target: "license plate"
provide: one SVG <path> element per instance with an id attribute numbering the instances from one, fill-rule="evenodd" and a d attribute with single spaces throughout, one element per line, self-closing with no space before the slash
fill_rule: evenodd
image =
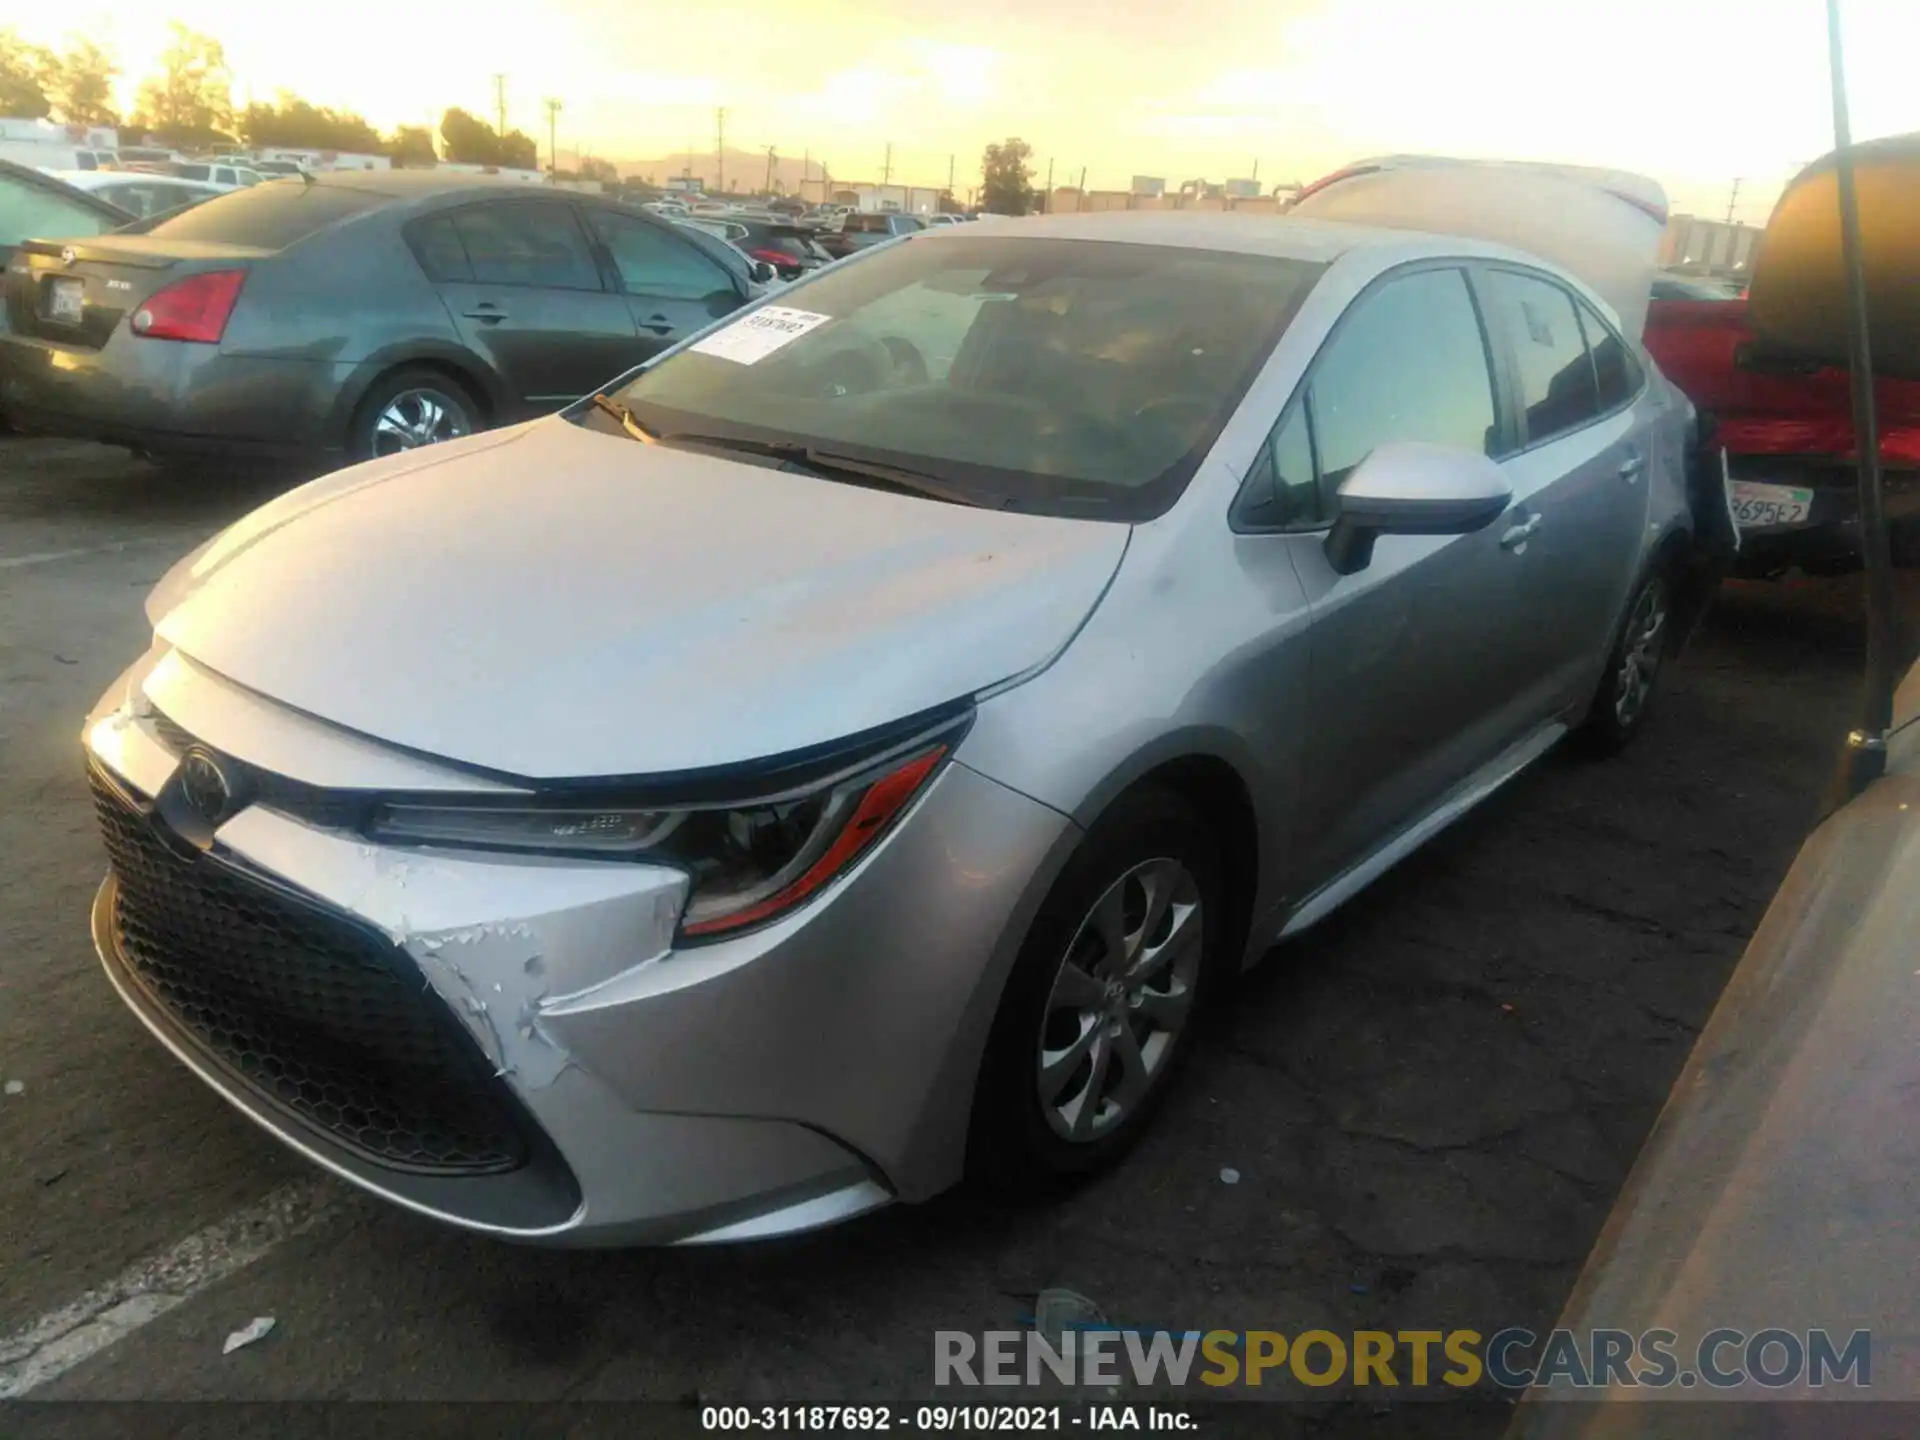
<path id="1" fill-rule="evenodd" d="M 1773 485 L 1746 481 L 1732 481 L 1728 487 L 1730 504 L 1737 525 L 1742 529 L 1776 528 L 1804 524 L 1810 519 L 1815 492 L 1808 488 Z"/>
<path id="2" fill-rule="evenodd" d="M 78 277 L 57 277 L 49 282 L 45 317 L 56 322 L 78 325 L 82 321 L 84 308 L 84 283 Z"/>

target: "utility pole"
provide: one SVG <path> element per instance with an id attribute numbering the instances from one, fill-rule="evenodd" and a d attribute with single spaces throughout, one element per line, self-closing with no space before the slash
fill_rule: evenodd
<path id="1" fill-rule="evenodd" d="M 506 91 L 507 75 L 503 73 L 495 73 L 493 79 L 496 95 L 497 133 L 503 140 L 506 134 Z"/>
<path id="2" fill-rule="evenodd" d="M 776 163 L 776 148 L 770 145 L 767 149 L 768 162 L 765 189 L 770 196 L 773 192 L 774 188 L 774 174 Z"/>
<path id="3" fill-rule="evenodd" d="M 1084 197 L 1085 193 L 1086 177 L 1086 168 L 1083 164 L 1080 173 L 1078 187 L 1079 196 Z"/>
<path id="4" fill-rule="evenodd" d="M 1258 182 L 1259 161 L 1257 158 L 1253 163 L 1250 179 L 1254 182 Z"/>
<path id="5" fill-rule="evenodd" d="M 1730 224 L 1733 220 L 1740 190 L 1742 185 L 1742 178 L 1736 177 L 1733 182 L 1726 215 L 1726 221 Z"/>
<path id="6" fill-rule="evenodd" d="M 887 185 L 890 181 L 893 164 L 892 159 L 893 147 L 892 142 L 887 142 L 885 150 L 885 156 L 883 168 L 882 186 Z"/>
<path id="7" fill-rule="evenodd" d="M 716 124 L 716 193 L 725 193 L 724 174 L 725 123 L 727 111 L 725 107 L 719 107 L 717 111 Z"/>
<path id="8" fill-rule="evenodd" d="M 953 194 L 955 179 L 955 156 L 950 153 L 949 162 L 949 173 L 946 191 L 950 198 Z"/>
<path id="9" fill-rule="evenodd" d="M 1048 165 L 1046 188 L 1043 204 L 1043 213 L 1050 213 L 1054 196 L 1054 162 L 1050 157 Z"/>
<path id="10" fill-rule="evenodd" d="M 557 116 L 563 107 L 560 99 L 549 97 L 543 101 L 549 124 L 549 169 L 551 175 L 556 176 L 558 171 L 557 158 Z"/>

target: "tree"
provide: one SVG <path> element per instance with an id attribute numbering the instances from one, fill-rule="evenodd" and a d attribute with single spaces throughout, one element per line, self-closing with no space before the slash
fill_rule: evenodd
<path id="1" fill-rule="evenodd" d="M 332 151 L 362 154 L 380 153 L 385 145 L 376 131 L 358 114 L 314 106 L 306 100 L 282 92 L 277 105 L 254 103 L 239 118 L 238 127 L 251 146 Z"/>
<path id="2" fill-rule="evenodd" d="M 980 207 L 989 213 L 1005 215 L 1024 215 L 1032 208 L 1034 193 L 1031 185 L 1032 173 L 1028 163 L 1032 153 L 1030 145 L 1017 138 L 1009 138 L 1003 142 L 986 146 L 983 158 Z"/>
<path id="3" fill-rule="evenodd" d="M 120 72 L 109 53 L 90 40 L 75 40 L 63 55 L 48 66 L 47 87 L 51 99 L 62 120 L 69 124 L 97 126 L 116 126 L 119 118 L 111 105 L 112 82 Z"/>
<path id="4" fill-rule="evenodd" d="M 537 147 L 535 140 L 518 130 L 512 130 L 499 143 L 499 158 L 495 163 L 507 168 L 538 169 Z"/>
<path id="5" fill-rule="evenodd" d="M 445 158 L 448 162 L 471 164 L 498 164 L 500 151 L 499 138 L 493 128 L 463 109 L 454 106 L 444 113 L 440 129 Z"/>
<path id="6" fill-rule="evenodd" d="M 40 119 L 48 116 L 51 106 L 46 85 L 48 73 L 55 62 L 51 54 L 44 49 L 25 45 L 13 29 L 0 29 L 0 115 L 11 118 Z"/>
<path id="7" fill-rule="evenodd" d="M 400 126 L 387 143 L 386 150 L 396 166 L 417 167 L 430 167 L 438 162 L 431 133 L 425 126 Z"/>
<path id="8" fill-rule="evenodd" d="M 173 39 L 161 58 L 161 73 L 142 84 L 133 126 L 156 134 L 166 143 L 187 148 L 232 142 L 226 128 L 234 119 L 229 88 L 229 71 L 221 43 L 176 22 L 171 25 Z"/>
<path id="9" fill-rule="evenodd" d="M 945 214 L 957 214 L 964 213 L 964 207 L 957 201 L 952 192 L 943 189 L 939 195 L 936 204 L 938 213 Z"/>
<path id="10" fill-rule="evenodd" d="M 588 156 L 579 163 L 580 178 L 591 181 L 598 181 L 609 187 L 618 186 L 620 178 L 616 166 L 610 161 Z"/>

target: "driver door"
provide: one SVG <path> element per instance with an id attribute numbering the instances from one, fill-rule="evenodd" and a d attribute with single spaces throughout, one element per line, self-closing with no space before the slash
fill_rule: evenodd
<path id="1" fill-rule="evenodd" d="M 590 231 L 610 262 L 623 294 L 637 335 L 631 363 L 640 363 L 737 308 L 745 301 L 730 275 L 691 243 L 672 233 L 671 226 L 618 211 L 589 206 L 585 211 Z"/>
<path id="2" fill-rule="evenodd" d="M 1447 265 L 1398 271 L 1363 294 L 1338 324 L 1273 435 L 1267 456 L 1282 541 L 1311 606 L 1309 705 L 1294 853 L 1300 863 L 1289 889 L 1304 898 L 1426 813 L 1454 786 L 1524 733 L 1528 631 L 1519 547 L 1503 541 L 1509 518 L 1464 536 L 1379 536 L 1370 563 L 1353 574 L 1337 574 L 1324 552 L 1327 529 L 1337 512 L 1339 486 L 1376 447 L 1392 441 L 1445 445 L 1468 455 L 1500 455 L 1506 446 L 1490 351 L 1464 269 Z"/>

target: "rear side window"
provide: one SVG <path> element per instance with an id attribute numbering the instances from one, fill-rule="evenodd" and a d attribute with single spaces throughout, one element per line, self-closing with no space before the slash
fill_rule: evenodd
<path id="1" fill-rule="evenodd" d="M 843 229 L 850 232 L 860 233 L 885 232 L 888 227 L 886 217 L 875 215 L 850 215 L 844 220 Z"/>
<path id="2" fill-rule="evenodd" d="M 1543 278 L 1497 269 L 1487 276 L 1493 303 L 1502 315 L 1512 347 L 1528 443 L 1537 443 L 1585 425 L 1597 417 L 1601 409 L 1594 370 L 1570 294 Z"/>
<path id="3" fill-rule="evenodd" d="M 1588 348 L 1593 359 L 1598 385 L 1600 410 L 1604 413 L 1627 403 L 1640 391 L 1644 378 L 1642 368 L 1621 337 L 1589 306 L 1582 301 L 1578 308 Z"/>
<path id="4" fill-rule="evenodd" d="M 1323 506 L 1331 514 L 1333 494 L 1369 453 L 1387 442 L 1425 442 L 1483 454 L 1495 454 L 1498 440 L 1494 393 L 1480 321 L 1463 271 L 1439 268 L 1394 278 L 1357 301 L 1315 363 L 1308 387 L 1313 437 L 1317 445 Z"/>
<path id="5" fill-rule="evenodd" d="M 602 290 L 598 268 L 568 204 L 542 201 L 475 205 L 454 212 L 451 216 L 477 283 L 583 290 Z"/>
<path id="6" fill-rule="evenodd" d="M 456 282 L 469 281 L 473 278 L 470 263 L 451 216 L 442 214 L 411 223 L 406 230 L 407 238 L 428 277 L 435 282 Z"/>
<path id="7" fill-rule="evenodd" d="M 200 181 L 208 181 L 212 176 L 212 167 L 202 164 L 181 164 L 176 167 L 176 173 L 182 178 Z"/>
<path id="8" fill-rule="evenodd" d="M 383 196 L 337 186 L 257 186 L 219 195 L 191 209 L 157 222 L 147 234 L 170 239 L 223 243 L 280 251 L 335 222 L 378 208 L 389 202 Z"/>

